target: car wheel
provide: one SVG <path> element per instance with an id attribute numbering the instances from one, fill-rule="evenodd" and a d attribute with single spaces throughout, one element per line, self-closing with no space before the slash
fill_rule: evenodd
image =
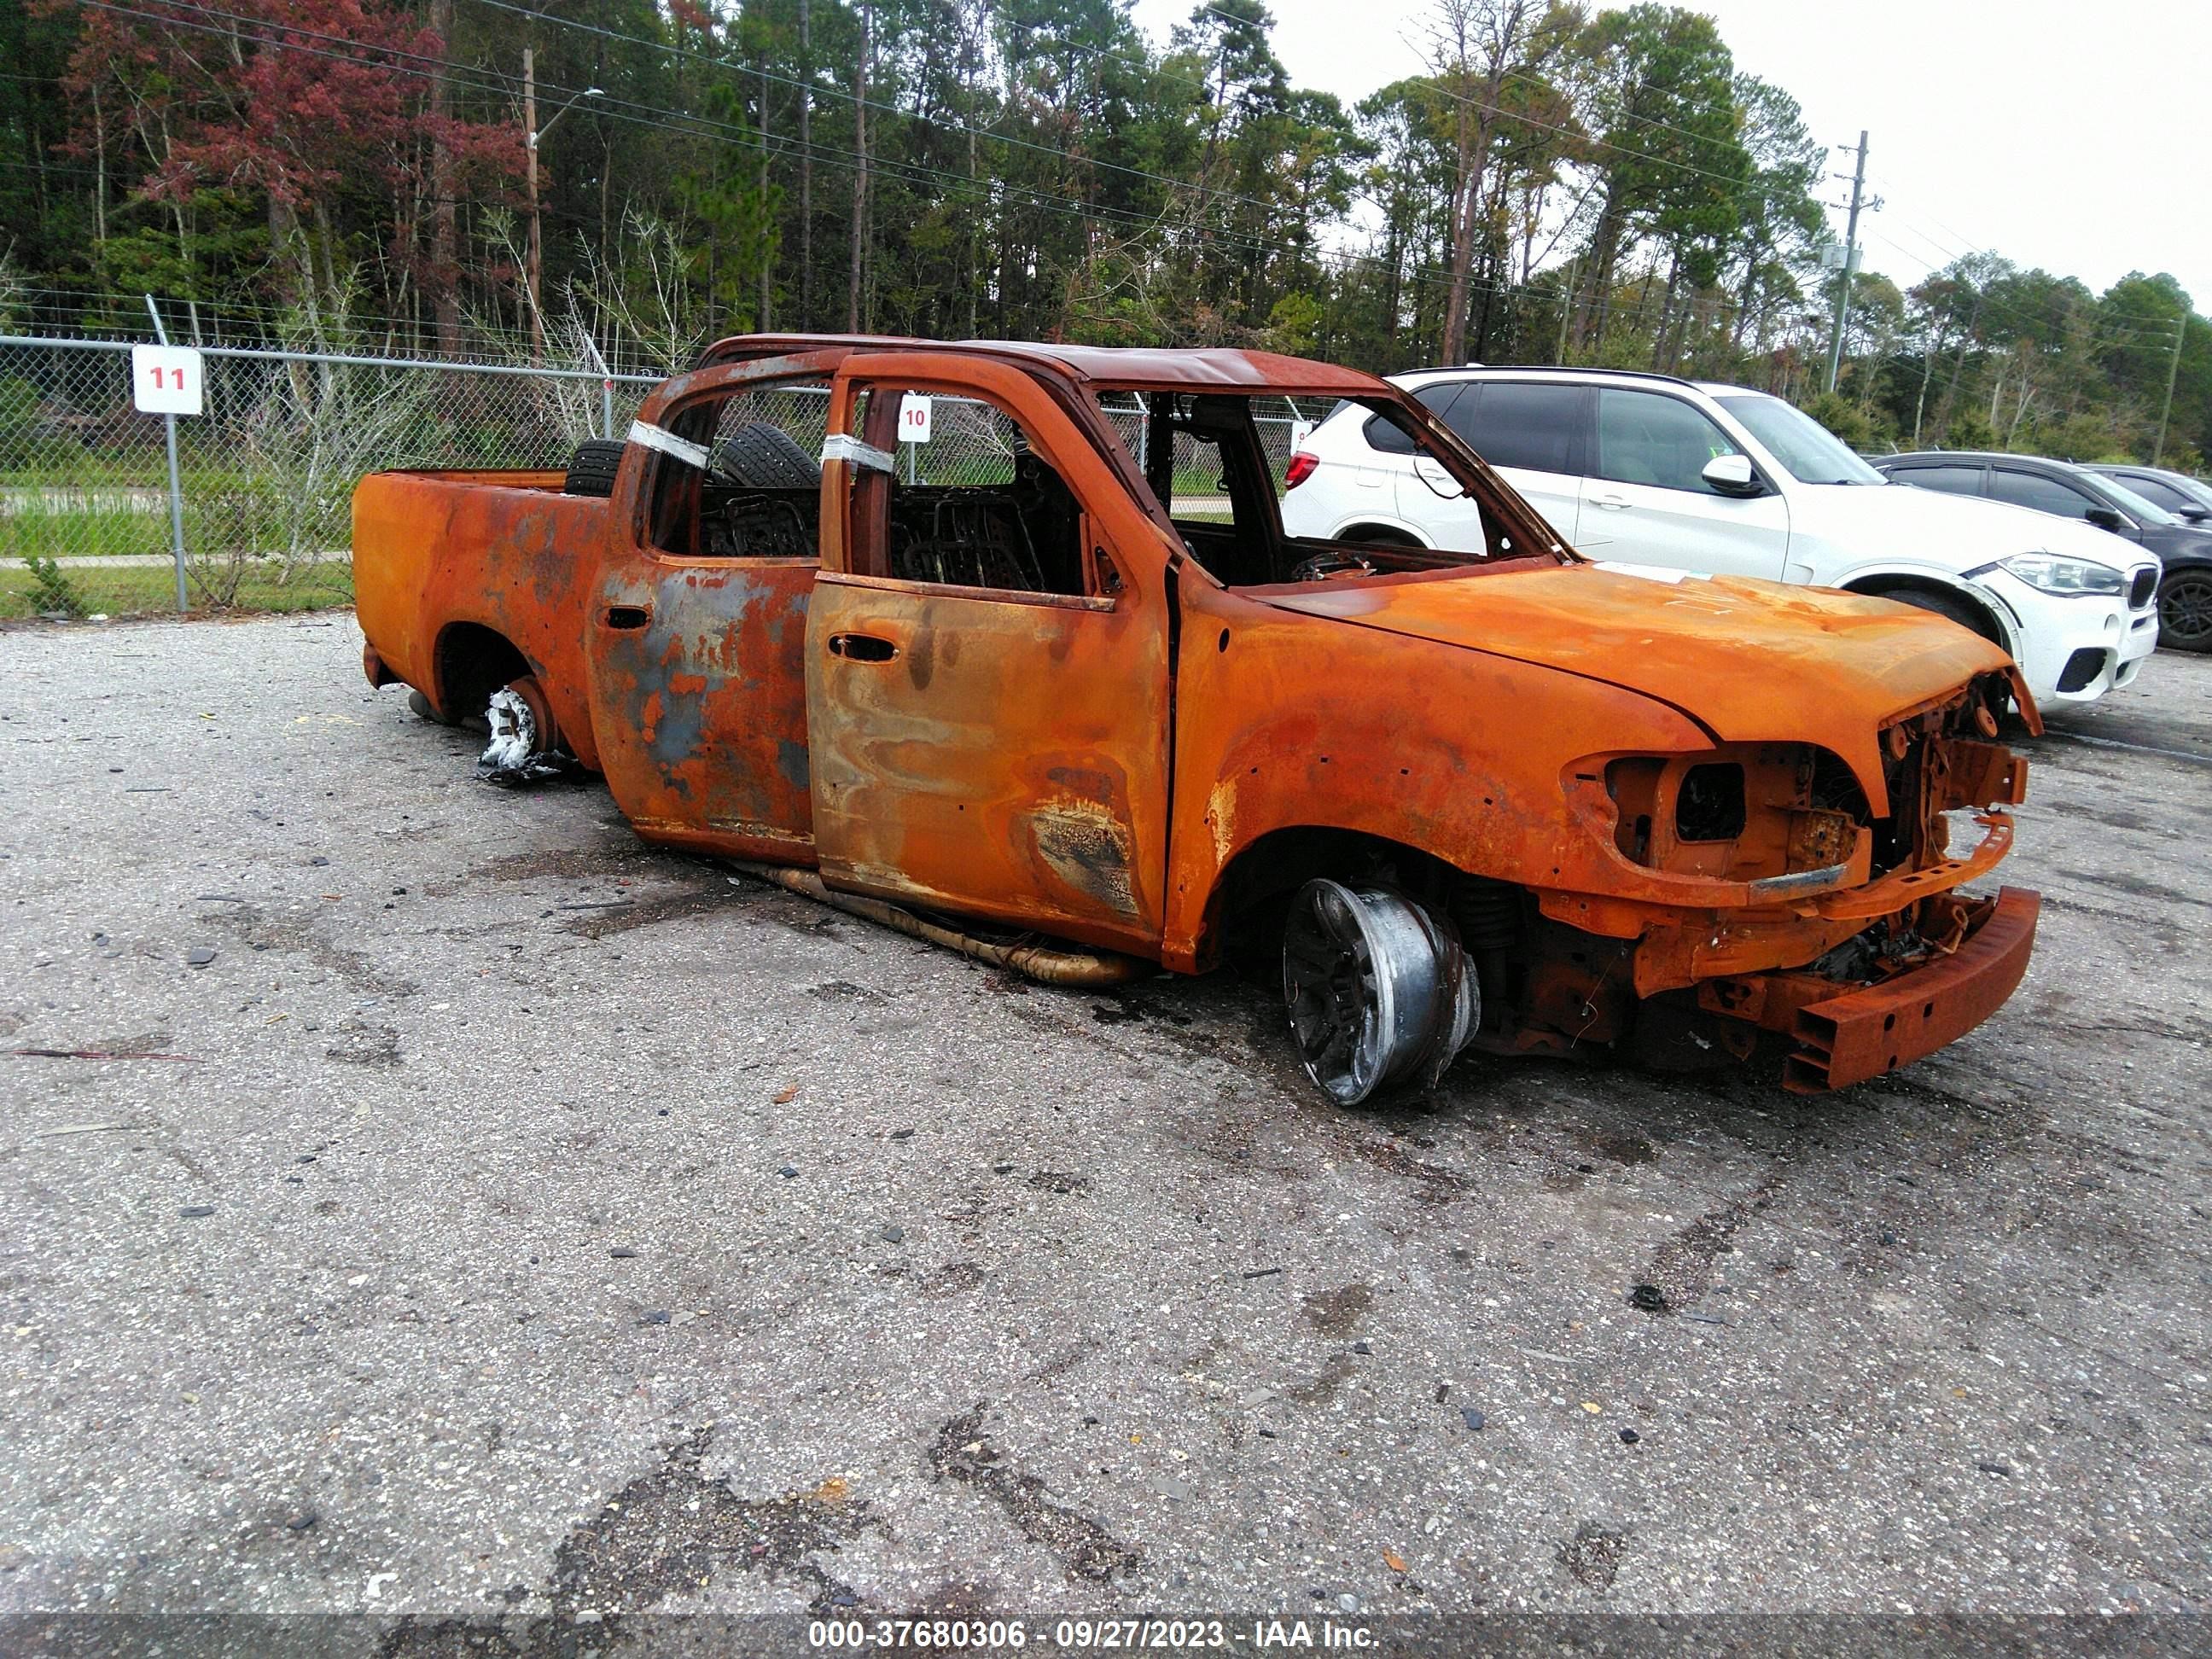
<path id="1" fill-rule="evenodd" d="M 1283 936 L 1283 985 L 1292 1037 L 1307 1074 L 1338 1104 L 1352 1107 L 1392 1085 L 1412 1082 L 1428 1087 L 1439 1079 L 1474 1030 L 1480 1015 L 1478 987 L 1451 925 L 1401 894 L 1379 888 L 1354 889 L 1323 878 L 1308 882 L 1291 905 Z"/>
<path id="2" fill-rule="evenodd" d="M 2159 644 L 2162 647 L 2201 653 L 2212 649 L 2212 568 L 2192 568 L 2169 572 L 2160 584 L 2157 600 L 2160 624 Z"/>
<path id="3" fill-rule="evenodd" d="M 753 422 L 738 428 L 714 447 L 711 467 L 720 479 L 749 489 L 817 489 L 821 483 L 820 464 L 781 428 L 765 422 Z"/>
<path id="4" fill-rule="evenodd" d="M 1996 643 L 1988 620 L 1966 601 L 1940 592 L 1914 588 L 1903 588 L 1880 592 L 1877 596 L 1917 608 L 1947 618 L 1979 636 Z"/>
<path id="5" fill-rule="evenodd" d="M 484 716 L 489 733 L 487 744 L 478 763 L 478 773 L 489 781 L 507 785 L 524 784 L 562 775 L 568 768 L 561 750 L 558 728 L 542 687 L 533 675 L 524 675 L 489 694 Z"/>
<path id="6" fill-rule="evenodd" d="M 1423 544 L 1413 537 L 1389 527 L 1363 525 L 1352 526 L 1334 539 L 1359 544 L 1418 549 Z"/>
<path id="7" fill-rule="evenodd" d="M 563 494 L 599 497 L 611 497 L 625 445 L 620 439 L 592 439 L 582 441 L 574 451 L 564 477 Z"/>

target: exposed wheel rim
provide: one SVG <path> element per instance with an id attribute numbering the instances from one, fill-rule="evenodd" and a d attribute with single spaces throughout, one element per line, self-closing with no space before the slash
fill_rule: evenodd
<path id="1" fill-rule="evenodd" d="M 1357 890 L 1318 878 L 1301 890 L 1286 920 L 1284 940 L 1284 988 L 1292 1037 L 1307 1074 L 1340 1105 L 1356 1105 L 1391 1084 L 1439 1078 L 1474 1029 L 1477 1010 L 1474 984 L 1455 938 L 1422 908 L 1400 895 L 1377 889 Z"/>
<path id="2" fill-rule="evenodd" d="M 2187 571 L 2168 577 L 2159 591 L 2160 643 L 2193 651 L 2212 647 L 2212 574 Z"/>

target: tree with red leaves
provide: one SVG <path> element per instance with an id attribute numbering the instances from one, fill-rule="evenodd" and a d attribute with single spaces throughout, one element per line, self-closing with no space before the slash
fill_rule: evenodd
<path id="1" fill-rule="evenodd" d="M 520 125 L 456 119 L 434 94 L 444 64 L 444 41 L 392 0 L 222 0 L 219 7 L 143 0 L 129 14 L 87 7 L 65 82 L 79 113 L 72 149 L 105 166 L 119 146 L 134 150 L 139 199 L 166 206 L 174 218 L 182 261 L 191 265 L 189 205 L 217 191 L 265 204 L 269 258 L 284 291 L 311 314 L 344 289 L 351 267 L 368 256 L 382 262 L 386 304 L 403 299 L 410 283 L 440 299 L 450 295 L 459 278 L 449 247 L 434 260 L 425 242 L 439 197 L 454 192 L 495 202 L 508 195 L 523 164 Z M 355 218 L 386 227 L 383 246 L 357 246 L 344 228 Z"/>

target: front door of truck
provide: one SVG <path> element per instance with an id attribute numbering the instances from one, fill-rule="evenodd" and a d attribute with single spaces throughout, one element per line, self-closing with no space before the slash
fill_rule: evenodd
<path id="1" fill-rule="evenodd" d="M 618 499 L 635 507 L 629 520 L 611 526 L 611 548 L 586 618 L 587 656 L 600 760 L 611 793 L 647 839 L 762 859 L 803 862 L 811 844 L 811 813 L 805 701 L 805 617 L 817 566 L 822 494 L 819 454 L 830 407 L 830 374 L 845 354 L 836 351 L 701 370 L 647 407 L 624 464 L 643 467 L 642 485 Z"/>
<path id="2" fill-rule="evenodd" d="M 941 357 L 872 356 L 865 378 L 841 380 L 823 499 L 842 495 L 842 521 L 825 542 L 805 633 L 814 841 L 828 884 L 1123 949 L 1154 947 L 1162 925 L 1167 809 L 1168 661 L 1164 541 L 1075 420 L 1022 369 L 971 360 L 950 381 Z M 928 441 L 901 443 L 901 425 Z"/>

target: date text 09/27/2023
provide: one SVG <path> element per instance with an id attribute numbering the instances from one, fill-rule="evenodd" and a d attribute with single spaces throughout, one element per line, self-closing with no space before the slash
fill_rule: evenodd
<path id="1" fill-rule="evenodd" d="M 1327 1620 L 1253 1620 L 1246 1630 L 1221 1619 L 1062 1619 L 1036 1632 L 1039 1644 L 1069 1650 L 1175 1650 L 1248 1646 L 1256 1649 L 1365 1650 L 1374 1647 L 1373 1632 L 1365 1626 Z M 1022 1620 L 939 1619 L 814 1620 L 807 1630 L 809 1645 L 818 1650 L 923 1649 L 966 1650 L 1023 1650 L 1032 1639 L 1031 1629 Z"/>

